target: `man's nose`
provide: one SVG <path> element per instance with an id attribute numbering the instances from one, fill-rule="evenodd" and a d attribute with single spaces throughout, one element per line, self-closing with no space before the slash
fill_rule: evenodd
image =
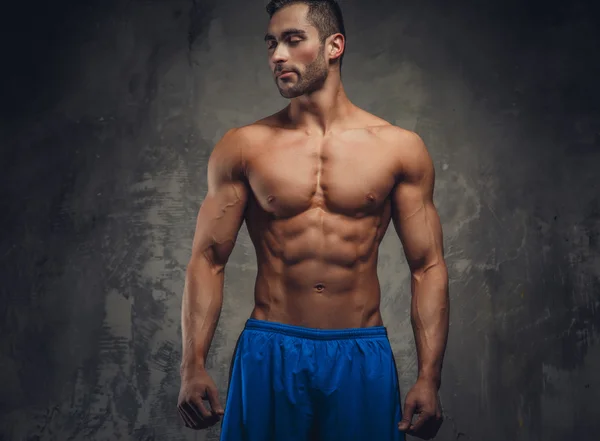
<path id="1" fill-rule="evenodd" d="M 271 57 L 271 61 L 275 64 L 279 64 L 284 63 L 288 60 L 289 55 L 287 50 L 284 45 L 279 44 L 275 49 Z"/>

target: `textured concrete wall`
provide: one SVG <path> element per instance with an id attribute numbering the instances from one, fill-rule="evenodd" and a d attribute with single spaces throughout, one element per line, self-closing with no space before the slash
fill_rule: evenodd
<path id="1" fill-rule="evenodd" d="M 180 348 L 180 300 L 197 210 L 206 190 L 206 162 L 213 145 L 228 128 L 250 122 L 285 106 L 271 81 L 261 38 L 266 27 L 265 1 L 229 0 L 115 1 L 14 5 L 4 55 L 1 141 L 0 330 L 0 439 L 12 441 L 118 440 L 216 440 L 218 429 L 198 434 L 183 428 L 176 413 Z M 599 36 L 593 21 L 599 10 L 585 3 L 434 1 L 346 0 L 344 6 L 349 37 L 343 77 L 348 93 L 357 104 L 398 125 L 419 132 L 429 147 L 437 169 L 436 202 L 442 219 L 451 281 L 451 332 L 443 378 L 442 397 L 447 418 L 437 440 L 594 441 L 600 432 L 600 343 L 600 149 Z M 210 371 L 225 395 L 230 357 L 237 337 L 252 308 L 252 286 L 256 269 L 253 248 L 244 227 L 227 270 L 225 304 L 209 360 Z M 382 309 L 397 359 L 404 394 L 415 378 L 416 358 L 409 318 L 409 276 L 399 241 L 390 228 L 381 249 Z"/>

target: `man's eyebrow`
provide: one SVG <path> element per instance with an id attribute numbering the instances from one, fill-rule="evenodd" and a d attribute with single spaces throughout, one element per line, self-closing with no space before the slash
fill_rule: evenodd
<path id="1" fill-rule="evenodd" d="M 291 28 L 293 29 L 288 29 L 283 32 L 282 31 L 281 37 L 284 38 L 293 35 L 306 35 L 306 31 L 299 29 Z M 274 35 L 267 33 L 264 38 L 265 41 L 274 40 L 276 40 L 276 37 Z"/>

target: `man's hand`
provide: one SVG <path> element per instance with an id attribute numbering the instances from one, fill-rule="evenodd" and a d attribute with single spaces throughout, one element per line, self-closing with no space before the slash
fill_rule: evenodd
<path id="1" fill-rule="evenodd" d="M 434 382 L 426 380 L 420 379 L 416 383 L 408 393 L 406 397 L 402 421 L 399 424 L 399 430 L 425 440 L 431 439 L 435 437 L 443 421 L 442 410 L 437 388 Z M 418 415 L 413 424 L 413 415 Z"/>
<path id="2" fill-rule="evenodd" d="M 182 372 L 181 379 L 182 379 L 178 403 L 178 411 L 186 427 L 196 430 L 204 429 L 216 424 L 224 414 L 224 410 L 219 401 L 217 388 L 214 382 L 206 370 L 204 368 L 197 369 L 192 372 Z M 210 411 L 205 405 L 204 400 L 210 401 Z"/>

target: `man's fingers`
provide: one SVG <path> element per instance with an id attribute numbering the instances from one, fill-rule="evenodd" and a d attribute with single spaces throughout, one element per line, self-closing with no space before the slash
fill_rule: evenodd
<path id="1" fill-rule="evenodd" d="M 399 430 L 403 431 L 407 431 L 411 427 L 413 415 L 416 407 L 416 402 L 412 400 L 406 400 L 403 413 L 403 417 L 399 424 Z"/>
<path id="2" fill-rule="evenodd" d="M 181 404 L 180 409 L 180 413 L 187 427 L 197 430 L 207 428 L 217 423 L 220 419 L 219 415 L 209 411 L 201 399 L 198 402 L 197 400 L 191 401 L 187 401 Z"/>
<path id="3" fill-rule="evenodd" d="M 224 413 L 223 407 L 220 403 L 218 396 L 218 392 L 216 388 L 215 389 L 211 388 L 208 388 L 207 392 L 208 398 L 211 408 L 211 409 L 214 414 L 222 416 Z"/>
<path id="4" fill-rule="evenodd" d="M 189 416 L 183 408 L 182 406 L 178 406 L 178 410 L 179 414 L 183 421 L 186 427 L 190 428 L 194 428 L 195 424 L 193 418 Z"/>
<path id="5" fill-rule="evenodd" d="M 219 420 L 214 415 L 207 411 L 209 416 L 205 418 L 202 415 L 200 409 L 192 402 L 186 402 L 181 405 L 181 411 L 180 413 L 186 422 L 186 426 L 192 429 L 197 430 L 204 429 L 209 427 L 215 424 Z M 202 407 L 206 410 L 205 406 Z"/>
<path id="6" fill-rule="evenodd" d="M 423 411 L 418 416 L 416 420 L 410 429 L 411 434 L 412 433 L 418 433 L 427 422 L 432 418 L 433 414 L 429 412 Z"/>
<path id="7" fill-rule="evenodd" d="M 212 414 L 205 404 L 202 397 L 201 396 L 197 396 L 189 402 L 190 406 L 195 409 L 197 414 L 198 414 L 201 419 L 206 419 L 210 418 Z"/>
<path id="8" fill-rule="evenodd" d="M 196 426 L 201 425 L 205 419 L 205 418 L 202 414 L 200 409 L 196 406 L 194 402 L 190 400 L 183 403 L 182 408 L 188 416 L 192 421 L 193 428 L 197 428 Z"/>
<path id="9" fill-rule="evenodd" d="M 418 428 L 416 427 L 411 431 L 407 433 L 414 435 L 422 439 L 426 440 L 433 439 L 437 434 L 443 422 L 443 417 L 439 414 L 434 415 L 425 416 L 422 424 Z"/>

